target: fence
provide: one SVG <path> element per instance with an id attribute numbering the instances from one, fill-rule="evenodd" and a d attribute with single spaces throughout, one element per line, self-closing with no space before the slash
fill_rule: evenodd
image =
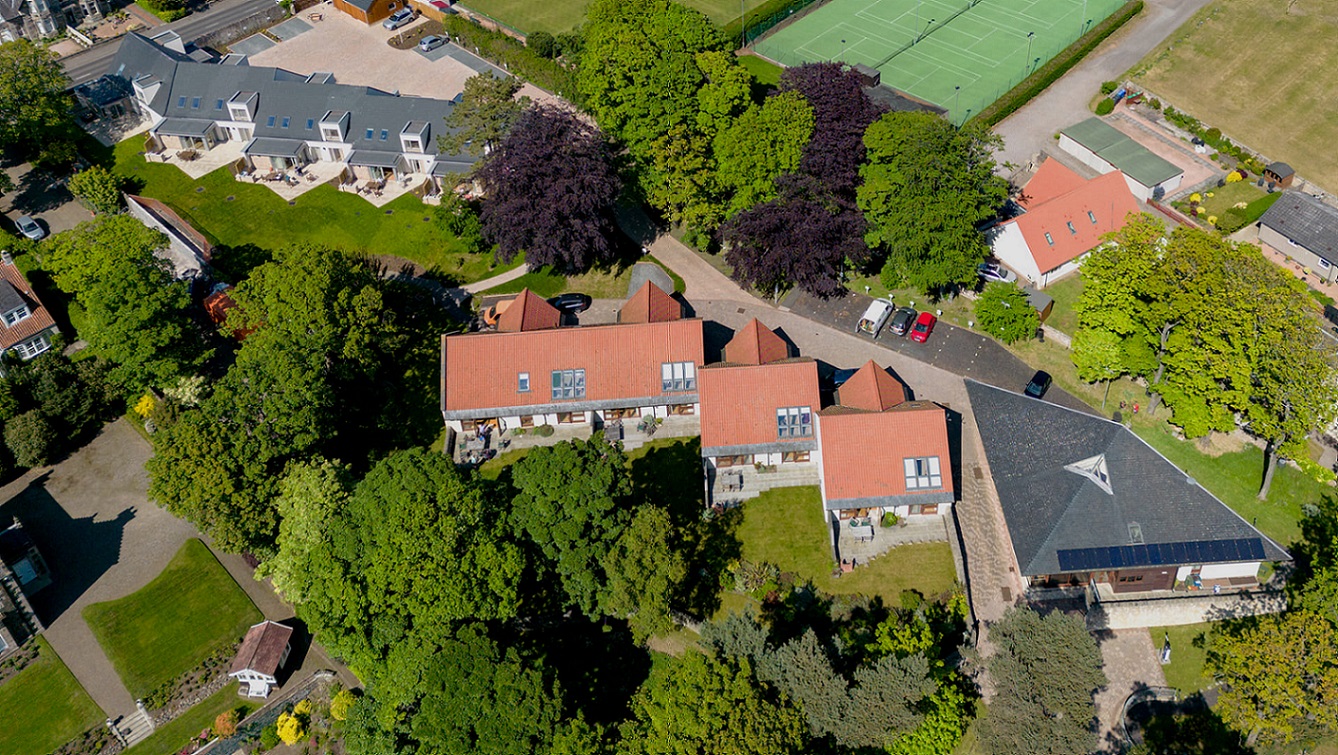
<path id="1" fill-rule="evenodd" d="M 755 41 L 776 26 L 793 18 L 797 20 L 811 10 L 824 4 L 830 0 L 770 0 L 754 10 L 751 22 L 746 14 L 739 19 L 731 22 L 724 27 L 724 36 L 730 40 L 742 36 L 740 47 L 746 47 L 750 40 Z"/>

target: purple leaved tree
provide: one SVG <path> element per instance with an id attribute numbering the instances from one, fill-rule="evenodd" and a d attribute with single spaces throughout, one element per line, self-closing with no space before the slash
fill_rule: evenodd
<path id="1" fill-rule="evenodd" d="M 852 70 L 846 70 L 841 63 L 825 62 L 808 64 L 786 69 L 782 74 L 779 88 L 783 91 L 796 91 L 803 95 L 813 110 L 815 122 L 813 133 L 801 159 L 800 170 L 819 179 L 830 192 L 842 196 L 852 195 L 859 182 L 859 169 L 865 160 L 864 132 L 886 109 L 868 100 L 861 87 L 859 76 Z"/>
<path id="2" fill-rule="evenodd" d="M 475 174 L 485 192 L 481 215 L 483 237 L 498 245 L 498 257 L 506 263 L 523 251 L 531 267 L 550 266 L 557 272 L 575 273 L 611 259 L 615 251 L 611 241 L 615 228 L 613 209 L 622 188 L 611 148 L 601 131 L 567 111 L 543 105 L 526 110 L 497 148 L 486 157 Z"/>
<path id="3" fill-rule="evenodd" d="M 865 226 L 862 214 L 851 204 L 837 201 L 811 176 L 791 175 L 778 179 L 779 197 L 737 214 L 722 229 L 722 237 L 728 246 L 726 259 L 733 268 L 736 281 L 753 286 L 765 294 L 778 294 L 781 290 L 796 286 L 820 298 L 831 298 L 845 293 L 840 276 L 847 259 L 859 262 L 868 251 L 863 241 Z"/>

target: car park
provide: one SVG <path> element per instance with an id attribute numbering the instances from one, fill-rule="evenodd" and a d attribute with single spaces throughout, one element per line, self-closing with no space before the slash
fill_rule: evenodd
<path id="1" fill-rule="evenodd" d="M 561 311 L 572 314 L 578 314 L 587 310 L 592 305 L 592 297 L 581 293 L 567 293 L 548 299 L 548 303 Z"/>
<path id="2" fill-rule="evenodd" d="M 1052 376 L 1048 373 L 1044 371 L 1037 371 L 1026 386 L 1024 390 L 1025 395 L 1030 397 L 1039 399 L 1043 397 L 1052 383 Z"/>
<path id="3" fill-rule="evenodd" d="M 393 13 L 383 21 L 383 27 L 388 30 L 395 30 L 413 21 L 414 17 L 414 13 L 412 9 L 404 8 Z"/>
<path id="4" fill-rule="evenodd" d="M 19 217 L 15 222 L 18 229 L 22 235 L 34 241 L 42 239 L 46 236 L 46 231 L 34 219 L 29 216 L 24 215 Z"/>
<path id="5" fill-rule="evenodd" d="M 856 333 L 863 333 L 875 338 L 893 311 L 893 305 L 890 301 L 879 299 L 871 302 L 857 324 Z"/>
<path id="6" fill-rule="evenodd" d="M 419 50 L 423 52 L 430 52 L 444 45 L 446 41 L 444 38 L 434 35 L 430 35 L 423 38 L 418 45 Z"/>
<path id="7" fill-rule="evenodd" d="M 903 307 L 896 310 L 890 321 L 889 329 L 894 335 L 903 336 L 909 331 L 918 315 L 918 311 L 910 307 Z"/>
<path id="8" fill-rule="evenodd" d="M 938 319 L 931 312 L 922 312 L 916 320 L 910 332 L 910 339 L 916 342 L 925 343 L 932 333 Z"/>
<path id="9" fill-rule="evenodd" d="M 999 282 L 1012 283 L 1017 281 L 1017 275 L 1012 271 L 995 262 L 984 262 L 977 266 L 977 274 L 987 282 Z"/>

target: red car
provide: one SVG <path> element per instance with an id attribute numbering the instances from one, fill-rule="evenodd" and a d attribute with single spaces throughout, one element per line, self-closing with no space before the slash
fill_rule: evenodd
<path id="1" fill-rule="evenodd" d="M 931 312 L 921 312 L 910 332 L 910 340 L 924 344 L 932 333 L 938 319 Z"/>

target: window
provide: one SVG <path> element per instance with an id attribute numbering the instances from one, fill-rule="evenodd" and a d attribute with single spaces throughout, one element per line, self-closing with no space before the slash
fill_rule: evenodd
<path id="1" fill-rule="evenodd" d="M 1321 257 L 1322 258 L 1317 258 L 1318 267 L 1322 269 L 1327 270 L 1331 267 L 1331 263 L 1327 260 Z"/>
<path id="2" fill-rule="evenodd" d="M 315 123 L 314 119 L 307 119 L 306 124 L 306 129 L 311 131 L 314 127 Z"/>
<path id="3" fill-rule="evenodd" d="M 585 398 L 585 371 L 581 368 L 571 370 L 556 370 L 552 372 L 552 396 L 553 400 L 581 398 Z"/>
<path id="4" fill-rule="evenodd" d="M 24 305 L 4 314 L 4 320 L 7 326 L 12 326 L 30 316 L 30 312 L 26 305 Z"/>
<path id="5" fill-rule="evenodd" d="M 1046 232 L 1044 236 L 1048 244 L 1052 246 L 1054 245 L 1054 241 L 1050 233 Z"/>
<path id="6" fill-rule="evenodd" d="M 388 138 L 388 130 L 382 129 L 380 132 L 380 140 L 385 142 Z"/>
<path id="7" fill-rule="evenodd" d="M 695 367 L 694 362 L 662 363 L 662 392 L 674 392 L 691 391 L 696 389 L 695 374 Z"/>
<path id="8" fill-rule="evenodd" d="M 1089 210 L 1087 214 L 1091 223 L 1095 225 L 1097 221 L 1093 212 Z"/>
<path id="9" fill-rule="evenodd" d="M 269 116 L 267 119 L 267 127 L 274 127 L 276 122 L 276 116 Z"/>
<path id="10" fill-rule="evenodd" d="M 187 97 L 181 95 L 178 100 L 178 107 L 183 109 L 186 105 Z"/>
<path id="11" fill-rule="evenodd" d="M 223 110 L 225 102 L 223 99 L 217 99 L 215 109 L 218 110 Z"/>
<path id="12" fill-rule="evenodd" d="M 45 335 L 40 335 L 22 343 L 15 347 L 22 359 L 26 360 L 31 359 L 46 351 L 50 348 L 50 344 Z"/>
<path id="13" fill-rule="evenodd" d="M 281 124 L 281 128 L 285 129 L 289 128 L 290 124 L 290 117 L 283 117 Z"/>
<path id="14" fill-rule="evenodd" d="M 530 392 L 530 376 L 528 372 L 520 372 L 518 375 L 518 392 L 522 393 L 526 393 Z"/>
<path id="15" fill-rule="evenodd" d="M 1067 222 L 1066 224 L 1072 235 L 1076 235 L 1076 230 L 1072 222 Z"/>
<path id="16" fill-rule="evenodd" d="M 193 97 L 191 103 L 191 108 L 198 110 L 201 104 L 201 97 Z"/>
<path id="17" fill-rule="evenodd" d="M 366 129 L 366 134 L 365 138 L 369 140 L 374 139 L 374 130 L 369 128 L 370 129 Z"/>
<path id="18" fill-rule="evenodd" d="M 778 438 L 806 437 L 812 435 L 812 417 L 810 407 L 785 407 L 777 409 L 777 426 Z"/>
<path id="19" fill-rule="evenodd" d="M 943 485 L 939 457 L 904 458 L 904 467 L 907 490 L 931 489 L 942 488 Z"/>

